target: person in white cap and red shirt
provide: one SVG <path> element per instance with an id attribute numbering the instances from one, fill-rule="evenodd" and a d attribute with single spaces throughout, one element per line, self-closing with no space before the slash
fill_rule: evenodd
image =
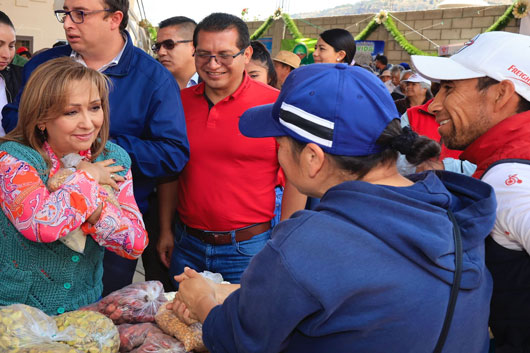
<path id="1" fill-rule="evenodd" d="M 411 107 L 418 106 L 426 103 L 430 99 L 432 98 L 432 94 L 430 90 L 431 83 L 427 80 L 416 73 L 413 73 L 410 77 L 403 81 L 401 81 L 405 83 L 405 98 L 401 99 L 395 101 L 396 107 L 400 115 L 402 115 Z"/>
<path id="2" fill-rule="evenodd" d="M 441 81 L 441 88 L 428 110 L 436 116 L 443 142 L 450 148 L 465 150 L 459 158 L 477 164 L 477 169 L 473 176 L 482 180 L 493 186 L 498 202 L 496 223 L 486 243 L 486 262 L 493 278 L 494 288 L 491 306 L 490 326 L 494 336 L 497 353 L 509 353 L 530 352 L 530 144 L 530 37 L 506 32 L 489 32 L 474 37 L 457 53 L 449 58 L 412 56 L 412 63 L 421 75 L 430 79 Z"/>

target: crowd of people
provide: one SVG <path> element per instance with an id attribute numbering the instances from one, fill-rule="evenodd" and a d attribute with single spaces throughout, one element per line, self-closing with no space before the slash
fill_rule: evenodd
<path id="1" fill-rule="evenodd" d="M 336 28 L 321 32 L 313 51 L 314 64 L 302 65 L 300 55 L 282 49 L 273 57 L 260 41 L 251 41 L 247 25 L 238 16 L 215 12 L 198 23 L 181 15 L 161 21 L 153 48 L 156 59 L 134 45 L 127 31 L 129 0 L 67 0 L 55 15 L 64 28 L 67 42 L 33 55 L 24 47 L 15 50 L 16 28 L 5 12 L 0 12 L 0 105 L 2 117 L 0 136 L 0 251 L 0 305 L 26 303 L 52 315 L 75 310 L 131 283 L 138 258 L 142 255 L 146 280 L 160 280 L 167 291 L 179 290 L 169 307 L 186 323 L 202 322 L 204 343 L 210 352 L 313 352 L 336 351 L 381 352 L 489 352 L 491 331 L 496 353 L 530 353 L 530 237 L 526 205 L 530 172 L 530 123 L 530 37 L 501 31 L 477 35 L 451 58 L 411 56 L 411 63 L 390 64 L 383 54 L 368 63 L 356 60 L 356 42 L 349 31 Z M 231 284 L 216 284 L 200 275 L 203 270 L 219 273 Z"/>

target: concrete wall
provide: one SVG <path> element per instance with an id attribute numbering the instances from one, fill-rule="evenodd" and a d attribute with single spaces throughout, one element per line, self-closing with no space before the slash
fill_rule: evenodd
<path id="1" fill-rule="evenodd" d="M 416 11 L 406 12 L 396 12 L 392 13 L 398 28 L 411 43 L 418 48 L 425 51 L 437 51 L 437 45 L 463 43 L 477 34 L 483 32 L 493 24 L 507 9 L 507 5 L 499 6 L 458 8 L 439 10 Z M 301 19 L 294 20 L 301 32 L 305 37 L 317 38 L 322 31 L 333 28 L 343 28 L 349 30 L 354 36 L 361 32 L 373 17 L 375 14 L 364 14 L 360 15 L 328 17 Z M 385 54 L 391 63 L 402 62 L 410 62 L 410 55 L 402 49 L 387 30 L 381 25 L 365 39 L 370 40 L 385 40 Z M 288 29 L 284 29 L 283 20 L 276 21 L 263 36 L 273 38 L 272 54 L 275 55 L 280 48 L 282 38 L 288 39 L 293 38 Z M 511 19 L 504 31 L 519 33 L 520 20 Z M 247 22 L 251 35 L 263 22 Z M 431 40 L 434 44 L 414 32 L 407 25 Z"/>
<path id="2" fill-rule="evenodd" d="M 64 30 L 62 26 L 55 17 L 54 12 L 54 0 L 0 0 L 0 9 L 10 17 L 15 26 L 17 36 L 26 36 L 33 37 L 33 48 L 33 52 L 45 47 L 50 47 L 58 40 L 65 40 Z"/>

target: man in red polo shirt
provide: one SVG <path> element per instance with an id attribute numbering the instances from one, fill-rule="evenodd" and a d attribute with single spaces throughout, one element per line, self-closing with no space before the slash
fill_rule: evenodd
<path id="1" fill-rule="evenodd" d="M 200 271 L 206 270 L 221 273 L 226 280 L 237 284 L 253 255 L 260 251 L 270 237 L 271 226 L 275 205 L 275 187 L 277 183 L 279 167 L 276 142 L 273 138 L 253 139 L 245 137 L 238 130 L 239 117 L 249 108 L 274 102 L 279 94 L 278 90 L 253 80 L 243 71 L 252 54 L 247 25 L 240 19 L 229 14 L 215 13 L 205 18 L 194 31 L 195 61 L 197 71 L 203 80 L 201 84 L 181 91 L 190 145 L 190 159 L 176 182 L 160 185 L 160 206 L 161 238 L 157 247 L 162 260 L 168 266 L 170 261 L 170 275 L 183 273 L 184 265 Z M 173 226 L 175 205 L 178 216 Z"/>

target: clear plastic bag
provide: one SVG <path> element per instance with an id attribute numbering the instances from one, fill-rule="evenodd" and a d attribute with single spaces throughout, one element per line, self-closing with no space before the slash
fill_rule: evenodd
<path id="1" fill-rule="evenodd" d="M 145 342 L 146 338 L 149 334 L 154 334 L 163 333 L 155 324 L 151 323 L 141 323 L 137 324 L 123 324 L 118 326 L 118 330 L 120 335 L 120 352 L 129 352 L 135 348 L 141 346 Z"/>
<path id="2" fill-rule="evenodd" d="M 59 342 L 70 338 L 69 332 L 63 332 L 59 333 L 56 323 L 53 319 L 40 310 L 23 304 L 15 304 L 8 306 L 0 307 L 0 352 L 4 353 L 13 352 L 19 352 L 21 349 L 30 350 L 42 347 L 47 351 L 52 352 L 76 352 L 72 348 Z"/>
<path id="3" fill-rule="evenodd" d="M 146 322 L 151 322 L 155 321 L 155 316 L 158 310 L 167 300 L 164 295 L 163 285 L 158 281 L 147 281 L 134 283 L 111 293 L 98 302 L 82 308 L 79 310 L 88 310 L 100 312 L 110 318 L 116 324 Z"/>
<path id="4" fill-rule="evenodd" d="M 198 352 L 206 351 L 202 338 L 202 324 L 196 323 L 188 326 L 179 319 L 172 311 L 167 309 L 164 304 L 159 310 L 155 318 L 157 324 L 164 332 L 175 337 L 178 341 L 182 342 L 186 351 L 194 350 Z"/>
<path id="5" fill-rule="evenodd" d="M 113 353 L 118 352 L 120 345 L 120 337 L 117 328 L 110 319 L 100 313 L 89 311 L 73 311 L 54 317 L 59 332 L 64 332 L 68 331 L 70 338 L 64 342 L 80 352 L 97 353 Z"/>
<path id="6" fill-rule="evenodd" d="M 173 337 L 163 333 L 164 332 L 159 332 L 161 333 L 150 334 L 149 333 L 144 343 L 139 347 L 131 351 L 131 353 L 185 353 L 189 350 L 186 350 L 184 345 Z"/>

